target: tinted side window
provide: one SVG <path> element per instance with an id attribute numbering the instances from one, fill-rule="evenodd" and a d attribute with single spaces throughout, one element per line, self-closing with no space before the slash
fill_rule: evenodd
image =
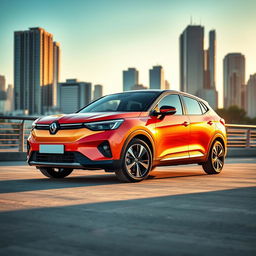
<path id="1" fill-rule="evenodd" d="M 159 110 L 162 106 L 171 106 L 176 108 L 177 112 L 176 111 L 175 115 L 181 115 L 183 114 L 182 107 L 179 96 L 175 94 L 171 94 L 173 95 L 168 95 L 166 96 L 162 99 L 161 100 L 158 105 L 158 112 Z"/>
<path id="2" fill-rule="evenodd" d="M 192 98 L 183 96 L 184 101 L 189 115 L 201 115 L 202 113 L 201 108 L 197 100 L 193 99 Z"/>

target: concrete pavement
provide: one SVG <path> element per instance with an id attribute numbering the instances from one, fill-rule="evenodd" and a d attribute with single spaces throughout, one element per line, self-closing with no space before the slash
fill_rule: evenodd
<path id="1" fill-rule="evenodd" d="M 101 171 L 75 171 L 68 178 L 60 180 L 49 180 L 33 167 L 26 166 L 23 162 L 1 163 L 0 170 L 0 255 L 149 255 L 256 255 L 256 158 L 250 158 L 246 159 L 228 159 L 222 173 L 218 175 L 205 175 L 200 166 L 196 165 L 157 168 L 151 175 L 149 179 L 140 183 L 126 184 L 120 184 L 113 174 L 108 174 Z"/>

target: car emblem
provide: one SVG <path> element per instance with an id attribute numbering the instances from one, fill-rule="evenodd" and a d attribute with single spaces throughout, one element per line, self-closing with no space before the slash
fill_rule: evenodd
<path id="1" fill-rule="evenodd" d="M 50 134 L 55 134 L 57 132 L 58 128 L 58 126 L 56 122 L 53 122 L 49 127 Z"/>

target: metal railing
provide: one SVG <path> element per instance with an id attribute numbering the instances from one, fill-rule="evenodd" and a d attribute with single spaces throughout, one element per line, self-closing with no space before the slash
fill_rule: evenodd
<path id="1" fill-rule="evenodd" d="M 33 121 L 37 119 L 37 117 L 22 117 L 4 116 L 0 116 L 0 152 L 25 152 L 27 147 L 27 139 L 29 135 Z"/>
<path id="2" fill-rule="evenodd" d="M 230 124 L 226 124 L 227 135 L 228 141 L 228 147 L 237 148 L 251 148 L 256 147 L 256 125 L 246 125 Z"/>
<path id="3" fill-rule="evenodd" d="M 27 147 L 27 139 L 29 135 L 33 121 L 38 117 L 22 117 L 4 116 L 0 116 L 0 152 L 25 152 Z M 251 148 L 256 147 L 256 125 L 244 125 L 230 124 L 226 124 L 227 133 L 228 137 L 228 147 L 237 148 Z"/>

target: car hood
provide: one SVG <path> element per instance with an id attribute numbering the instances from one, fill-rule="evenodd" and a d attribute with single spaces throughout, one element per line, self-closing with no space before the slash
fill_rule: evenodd
<path id="1" fill-rule="evenodd" d="M 139 117 L 141 113 L 142 112 L 102 112 L 96 113 L 84 113 L 64 114 L 46 116 L 38 119 L 36 123 L 41 124 L 49 124 L 55 121 L 57 121 L 61 124 L 62 123 L 74 123 L 89 122 L 107 120 L 125 118 L 123 119 L 128 118 Z"/>

